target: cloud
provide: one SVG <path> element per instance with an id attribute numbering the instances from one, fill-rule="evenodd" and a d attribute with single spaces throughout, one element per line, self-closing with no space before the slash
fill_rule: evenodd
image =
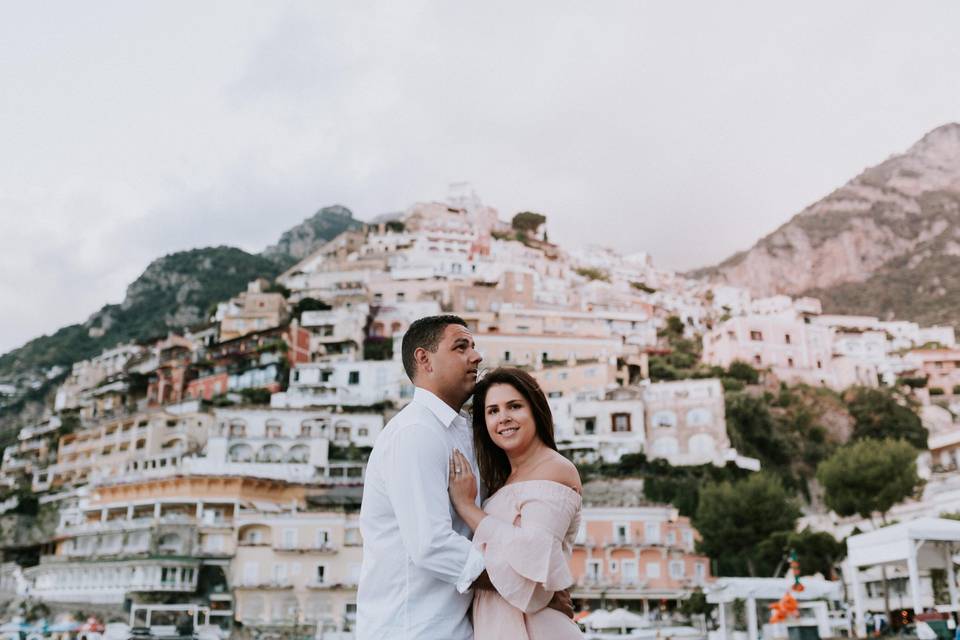
<path id="1" fill-rule="evenodd" d="M 320 206 L 341 202 L 363 219 L 445 195 L 447 184 L 467 179 L 505 218 L 524 208 L 547 214 L 552 238 L 566 244 L 601 243 L 627 250 L 649 250 L 660 264 L 683 269 L 719 260 L 749 244 L 871 163 L 904 149 L 928 129 L 959 117 L 960 87 L 950 71 L 960 63 L 960 46 L 947 27 L 960 19 L 960 4 L 932 3 L 903 11 L 869 2 L 807 3 L 800 13 L 760 1 L 721 6 L 715 3 L 557 2 L 459 4 L 428 1 L 385 3 L 238 2 L 59 5 L 57 25 L 50 25 L 45 8 L 23 5 L 0 26 L 0 79 L 12 99 L 0 102 L 0 177 L 0 293 L 17 302 L 1 315 L 0 353 L 122 299 L 125 286 L 159 255 L 199 246 L 230 244 L 258 252 Z"/>

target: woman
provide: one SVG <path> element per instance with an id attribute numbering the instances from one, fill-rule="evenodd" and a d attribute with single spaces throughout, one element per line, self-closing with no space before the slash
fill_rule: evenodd
<path id="1" fill-rule="evenodd" d="M 473 603 L 473 621 L 476 640 L 560 640 L 583 638 L 576 624 L 560 612 L 547 607 L 555 591 L 569 588 L 574 583 L 568 564 L 572 542 L 579 526 L 581 482 L 576 467 L 555 449 L 552 418 L 547 400 L 533 377 L 520 369 L 498 368 L 483 378 L 476 386 L 473 402 L 473 428 L 478 469 L 488 498 L 481 509 L 474 505 L 478 487 L 465 457 L 455 450 L 450 462 L 450 496 L 455 509 L 474 532 L 473 544 L 483 553 L 487 575 L 497 591 L 477 589 Z"/>

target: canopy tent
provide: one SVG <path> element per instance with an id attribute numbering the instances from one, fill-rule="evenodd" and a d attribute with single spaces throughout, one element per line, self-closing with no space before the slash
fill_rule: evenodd
<path id="1" fill-rule="evenodd" d="M 946 569 L 951 606 L 956 611 L 960 605 L 955 573 L 953 556 L 960 550 L 960 521 L 939 518 L 925 517 L 893 525 L 869 532 L 852 536 L 847 539 L 848 557 L 846 563 L 853 593 L 855 622 L 858 634 L 864 635 L 866 631 L 863 596 L 859 573 L 862 568 L 879 565 L 906 564 L 908 573 L 911 601 L 916 612 L 919 607 L 921 593 L 919 575 L 921 569 Z"/>
<path id="2" fill-rule="evenodd" d="M 800 577 L 803 591 L 792 591 L 793 578 L 771 578 L 725 577 L 719 578 L 705 588 L 706 602 L 718 605 L 720 631 L 725 640 L 729 638 L 726 617 L 726 607 L 736 600 L 746 601 L 747 631 L 749 640 L 757 640 L 759 636 L 759 626 L 757 614 L 757 601 L 777 601 L 788 591 L 799 601 L 841 600 L 842 586 L 840 582 L 811 577 Z M 832 636 L 826 616 L 826 605 L 820 602 L 820 609 L 817 613 L 817 620 L 822 637 Z"/>
<path id="3" fill-rule="evenodd" d="M 600 609 L 589 614 L 580 621 L 583 624 L 589 629 L 597 630 L 606 629 L 617 629 L 624 633 L 636 629 L 650 626 L 649 620 L 643 616 L 629 611 L 623 608 L 619 608 L 612 611 L 608 611 Z"/>

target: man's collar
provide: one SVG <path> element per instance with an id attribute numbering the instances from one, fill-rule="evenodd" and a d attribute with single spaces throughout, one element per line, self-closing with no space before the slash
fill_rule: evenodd
<path id="1" fill-rule="evenodd" d="M 421 387 L 416 387 L 414 393 L 413 402 L 423 405 L 430 410 L 441 423 L 446 427 L 450 427 L 455 419 L 459 416 L 467 417 L 462 411 L 460 414 L 433 393 Z"/>

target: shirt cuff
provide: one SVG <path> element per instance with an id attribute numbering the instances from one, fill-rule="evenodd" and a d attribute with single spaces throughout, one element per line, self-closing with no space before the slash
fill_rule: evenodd
<path id="1" fill-rule="evenodd" d="M 470 552 L 464 567 L 456 583 L 456 588 L 459 593 L 464 594 L 469 591 L 474 581 L 478 578 L 485 568 L 483 556 L 477 549 L 471 547 Z"/>

